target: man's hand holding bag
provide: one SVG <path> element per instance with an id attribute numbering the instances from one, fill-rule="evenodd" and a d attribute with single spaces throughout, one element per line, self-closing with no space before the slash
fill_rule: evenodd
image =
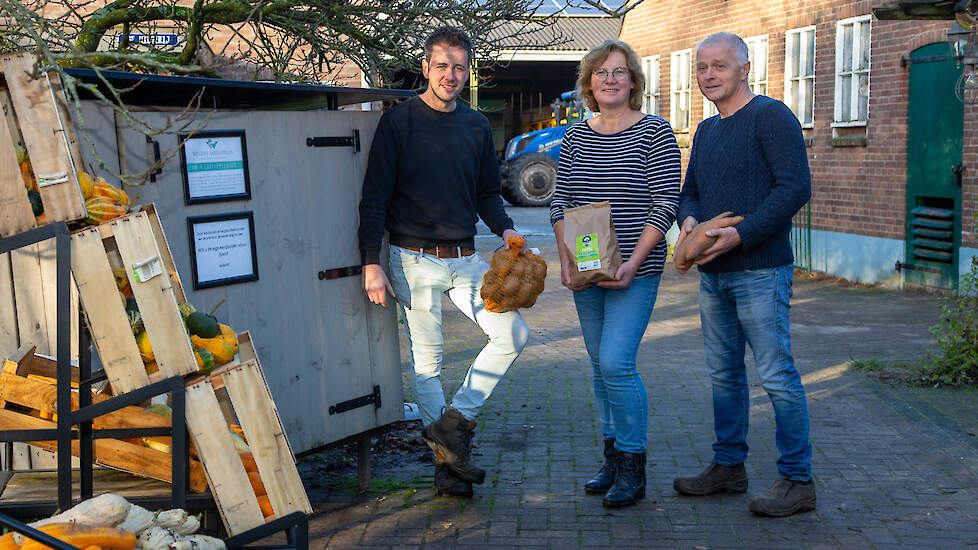
<path id="1" fill-rule="evenodd" d="M 614 280 L 617 272 L 622 263 L 621 254 L 611 216 L 611 210 L 609 201 L 606 201 L 564 210 L 563 235 L 563 245 L 570 260 L 570 287 L 579 287 L 603 281 Z"/>

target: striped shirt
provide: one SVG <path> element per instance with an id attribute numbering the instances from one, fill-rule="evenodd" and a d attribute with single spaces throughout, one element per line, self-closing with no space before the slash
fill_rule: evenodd
<path id="1" fill-rule="evenodd" d="M 565 209 L 603 201 L 610 201 L 613 222 L 624 262 L 630 258 L 647 224 L 665 234 L 675 220 L 680 188 L 681 156 L 671 126 L 658 116 L 647 115 L 630 127 L 618 133 L 606 135 L 593 131 L 586 121 L 571 126 L 564 135 L 558 166 L 556 187 L 550 213 L 552 225 L 562 220 Z M 667 252 L 667 243 L 662 238 L 639 268 L 635 277 L 642 277 L 662 272 Z"/>

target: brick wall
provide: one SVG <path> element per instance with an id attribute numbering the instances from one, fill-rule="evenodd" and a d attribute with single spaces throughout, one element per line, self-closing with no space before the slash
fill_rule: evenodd
<path id="1" fill-rule="evenodd" d="M 866 146 L 832 147 L 829 142 L 833 136 L 836 23 L 842 19 L 869 14 L 873 6 L 882 2 L 829 0 L 713 0 L 662 0 L 643 2 L 626 16 L 621 36 L 641 56 L 660 55 L 660 114 L 668 120 L 670 111 L 670 52 L 694 47 L 704 37 L 721 30 L 733 32 L 745 38 L 760 35 L 768 36 L 768 96 L 784 99 L 785 31 L 812 25 L 816 26 L 815 105 L 813 128 L 804 130 L 810 140 L 809 157 L 813 177 L 812 228 L 904 240 L 906 197 L 908 69 L 900 66 L 900 59 L 922 45 L 944 41 L 951 21 L 871 21 L 870 116 L 866 129 L 839 130 L 846 134 L 866 135 Z M 978 108 L 966 105 L 964 163 L 969 168 L 964 177 L 964 246 L 978 246 L 972 223 L 978 192 Z M 691 134 L 703 116 L 703 99 L 693 79 L 691 99 Z M 684 149 L 684 167 L 689 149 Z"/>

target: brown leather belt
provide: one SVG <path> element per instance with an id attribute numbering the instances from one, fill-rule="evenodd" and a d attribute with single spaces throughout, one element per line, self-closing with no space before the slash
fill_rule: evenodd
<path id="1" fill-rule="evenodd" d="M 431 255 L 440 258 L 456 258 L 469 256 L 475 253 L 475 250 L 463 247 L 451 246 L 440 246 L 425 248 L 423 248 L 395 245 L 405 249 Z"/>

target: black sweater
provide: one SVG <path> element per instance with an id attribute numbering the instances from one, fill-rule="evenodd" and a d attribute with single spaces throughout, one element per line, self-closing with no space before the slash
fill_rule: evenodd
<path id="1" fill-rule="evenodd" d="M 360 215 L 359 242 L 363 265 L 379 263 L 379 254 L 385 228 L 390 232 L 390 243 L 398 246 L 425 247 L 440 245 L 473 248 L 479 216 L 497 236 L 514 225 L 504 210 L 500 192 L 500 175 L 490 126 L 485 116 L 460 103 L 449 113 L 434 110 L 416 95 L 382 115 L 371 147 L 359 210 Z"/>

